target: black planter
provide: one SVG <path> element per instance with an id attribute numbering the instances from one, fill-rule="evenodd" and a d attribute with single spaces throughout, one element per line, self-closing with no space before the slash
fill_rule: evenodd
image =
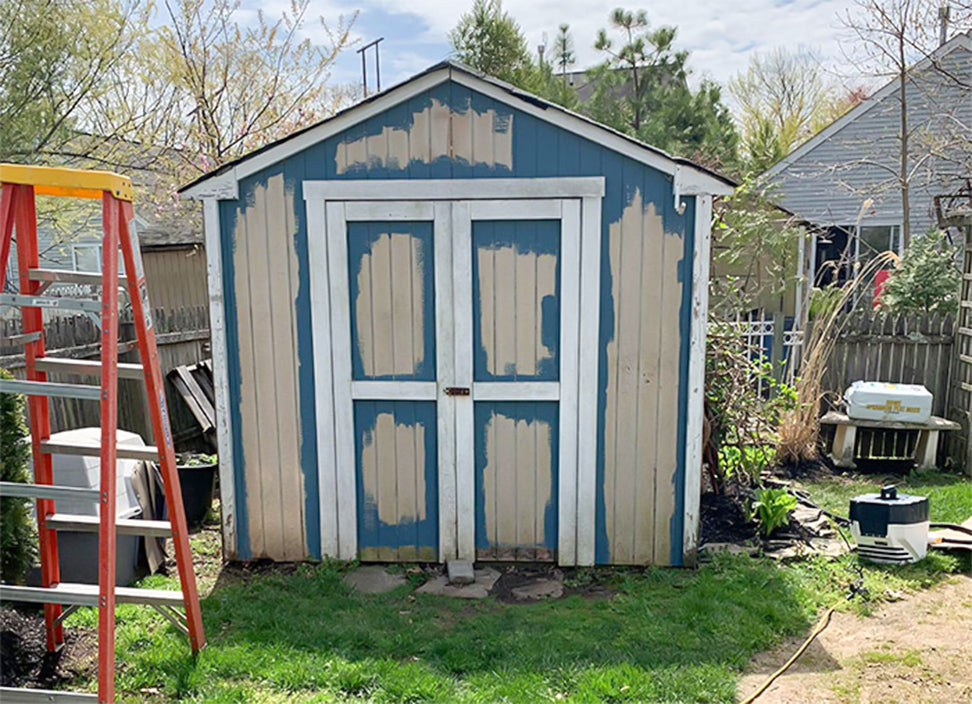
<path id="1" fill-rule="evenodd" d="M 203 521 L 213 501 L 215 479 L 218 463 L 208 464 L 177 466 L 185 515 L 189 527 L 198 527 Z"/>

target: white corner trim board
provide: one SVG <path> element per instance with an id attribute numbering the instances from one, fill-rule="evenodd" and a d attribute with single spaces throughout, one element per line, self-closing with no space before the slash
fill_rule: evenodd
<path id="1" fill-rule="evenodd" d="M 227 375 L 227 352 L 220 235 L 219 207 L 216 198 L 208 198 L 203 202 L 204 232 L 207 254 L 207 272 L 216 413 L 217 447 L 219 462 L 221 511 L 222 515 L 223 550 L 231 558 L 237 554 L 236 503 L 232 435 L 232 428 L 229 418 L 229 397 Z"/>
<path id="2" fill-rule="evenodd" d="M 708 287 L 710 260 L 712 196 L 700 195 L 696 197 L 693 263 L 690 348 L 685 459 L 683 534 L 683 558 L 692 559 L 698 547 L 699 534 L 704 402 L 706 333 L 708 308 Z"/>

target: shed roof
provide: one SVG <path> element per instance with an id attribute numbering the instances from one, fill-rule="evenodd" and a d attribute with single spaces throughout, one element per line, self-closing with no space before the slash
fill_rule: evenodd
<path id="1" fill-rule="evenodd" d="M 547 121 L 569 130 L 666 173 L 679 176 L 683 194 L 702 193 L 727 196 L 737 184 L 731 179 L 685 158 L 674 156 L 561 106 L 452 60 L 446 60 L 385 91 L 376 94 L 328 118 L 226 163 L 182 187 L 178 192 L 189 198 L 221 197 L 235 198 L 235 183 L 241 179 L 325 139 L 440 83 L 453 80 Z"/>

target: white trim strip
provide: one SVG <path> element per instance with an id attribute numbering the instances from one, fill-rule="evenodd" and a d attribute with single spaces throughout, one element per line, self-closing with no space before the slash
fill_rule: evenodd
<path id="1" fill-rule="evenodd" d="M 433 242 L 434 260 L 435 314 L 437 381 L 442 388 L 454 385 L 455 352 L 453 340 L 453 263 L 451 225 L 452 207 L 450 203 L 436 202 L 434 209 Z M 453 398 L 442 393 L 437 403 L 439 527 L 439 561 L 444 562 L 458 557 L 457 536 L 457 506 L 455 428 L 455 406 Z"/>
<path id="2" fill-rule="evenodd" d="M 427 201 L 351 201 L 345 205 L 345 216 L 347 221 L 384 221 L 388 220 L 419 221 L 432 221 L 434 214 L 434 203 Z"/>
<path id="3" fill-rule="evenodd" d="M 560 343 L 559 434 L 559 488 L 558 562 L 562 565 L 575 565 L 577 560 L 576 549 L 577 495 L 578 415 L 577 403 L 579 350 L 581 229 L 581 200 L 562 200 L 561 243 Z"/>
<path id="4" fill-rule="evenodd" d="M 601 232 L 601 197 L 589 197 L 582 200 L 580 299 L 580 325 L 578 409 L 577 530 L 577 565 L 584 566 L 594 565 L 595 556 L 596 463 L 598 407 L 597 398 L 599 339 Z"/>
<path id="5" fill-rule="evenodd" d="M 335 446 L 337 467 L 338 558 L 348 560 L 355 559 L 357 555 L 356 488 L 355 476 L 356 472 L 353 407 L 350 382 L 351 372 L 350 307 L 348 281 L 346 223 L 343 203 L 326 203 L 328 266 L 331 299 L 332 333 L 332 362 L 334 385 Z"/>
<path id="6" fill-rule="evenodd" d="M 319 502 L 322 557 L 338 558 L 338 513 L 334 415 L 330 295 L 328 270 L 325 203 L 321 201 L 307 202 L 308 266 L 313 274 L 310 279 L 311 314 L 313 335 L 316 423 L 317 431 Z"/>
<path id="7" fill-rule="evenodd" d="M 703 432 L 706 334 L 708 309 L 708 288 L 710 260 L 712 196 L 696 196 L 693 264 L 690 348 L 685 465 L 683 539 L 683 561 L 693 562 L 698 548 L 700 511 L 701 474 L 703 458 Z"/>
<path id="8" fill-rule="evenodd" d="M 473 383 L 472 247 L 471 236 L 470 202 L 461 201 L 452 204 L 453 288 L 454 304 L 455 385 L 471 388 Z M 455 411 L 457 526 L 458 558 L 475 561 L 475 503 L 474 472 L 475 468 L 474 445 L 474 410 L 472 397 L 453 396 Z"/>
<path id="9" fill-rule="evenodd" d="M 605 181 L 603 176 L 587 177 L 488 179 L 361 180 L 339 181 L 303 181 L 304 200 L 316 199 L 350 201 L 469 200 L 543 199 L 578 198 L 604 195 Z"/>
<path id="10" fill-rule="evenodd" d="M 470 202 L 470 215 L 472 220 L 484 220 L 488 221 L 507 220 L 562 219 L 562 200 L 543 200 L 539 201 L 525 200 L 482 200 Z"/>
<path id="11" fill-rule="evenodd" d="M 474 382 L 471 391 L 473 401 L 560 401 L 561 382 L 552 381 L 536 381 L 530 382 L 501 381 L 497 382 Z"/>
<path id="12" fill-rule="evenodd" d="M 224 315 L 224 305 L 219 208 L 217 199 L 208 198 L 203 203 L 211 336 L 216 414 L 217 447 L 219 462 L 223 548 L 224 554 L 231 559 L 237 556 L 236 498 L 235 493 L 235 470 L 229 404 L 227 353 L 227 339 Z"/>
<path id="13" fill-rule="evenodd" d="M 351 382 L 351 400 L 398 400 L 435 401 L 437 397 L 437 382 L 407 381 L 381 381 L 362 380 Z"/>

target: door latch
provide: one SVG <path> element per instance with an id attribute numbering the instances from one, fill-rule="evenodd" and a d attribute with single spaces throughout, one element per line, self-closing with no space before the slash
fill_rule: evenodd
<path id="1" fill-rule="evenodd" d="M 469 396 L 471 392 L 469 387 L 445 387 L 445 394 L 449 396 Z"/>

